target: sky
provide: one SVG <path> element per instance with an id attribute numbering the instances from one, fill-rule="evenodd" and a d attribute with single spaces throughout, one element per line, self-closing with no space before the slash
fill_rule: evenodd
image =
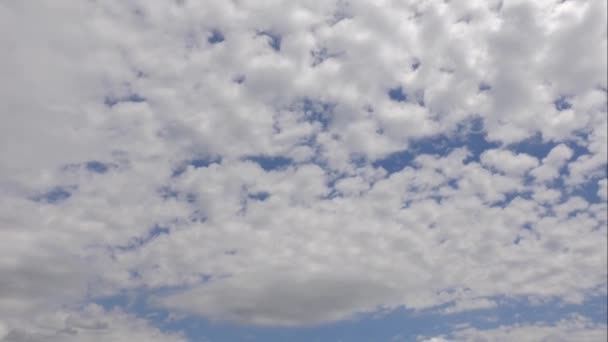
<path id="1" fill-rule="evenodd" d="M 63 1 L 0 0 L 0 335 L 0 342 L 284 342 L 379 342 L 606 341 L 608 313 L 607 209 L 608 205 L 607 3 L 603 0 L 326 0 L 176 0 L 172 1 L 114 0 Z"/>

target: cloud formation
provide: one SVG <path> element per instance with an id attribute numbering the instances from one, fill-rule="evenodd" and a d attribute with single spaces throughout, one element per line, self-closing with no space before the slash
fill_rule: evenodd
<path id="1" fill-rule="evenodd" d="M 353 319 L 364 313 L 401 308 L 421 310 L 445 306 L 444 313 L 495 308 L 499 297 L 579 303 L 607 292 L 607 208 L 606 1 L 299 1 L 146 1 L 59 3 L 52 1 L 7 1 L 0 3 L 0 38 L 4 47 L 0 85 L 3 106 L 0 143 L 0 341 L 104 341 L 115 340 L 183 341 L 182 337 L 164 332 L 124 311 L 108 311 L 89 303 L 130 290 L 149 293 L 149 305 L 180 314 L 249 325 L 306 326 Z M 601 336 L 601 328 L 578 317 L 555 325 L 526 325 L 483 332 L 474 327 L 454 333 L 455 340 L 499 340 L 505 336 L 557 336 L 564 325 L 585 336 Z M 42 319 L 27 324 L 34 314 Z"/>

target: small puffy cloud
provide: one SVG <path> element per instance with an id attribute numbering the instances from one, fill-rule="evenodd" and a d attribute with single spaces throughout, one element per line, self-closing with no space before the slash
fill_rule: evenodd
<path id="1" fill-rule="evenodd" d="M 535 157 L 523 153 L 517 154 L 507 150 L 498 150 L 494 149 L 483 152 L 480 158 L 483 165 L 491 168 L 496 169 L 509 175 L 517 176 L 521 176 L 531 169 L 536 167 L 539 163 Z"/>
<path id="2" fill-rule="evenodd" d="M 561 144 L 552 149 L 546 157 L 542 161 L 543 165 L 555 166 L 556 167 L 563 165 L 566 161 L 572 157 L 573 152 L 567 145 Z"/>
<path id="3" fill-rule="evenodd" d="M 560 144 L 552 149 L 546 157 L 542 159 L 542 164 L 538 167 L 531 171 L 531 173 L 536 179 L 536 180 L 541 182 L 550 181 L 560 176 L 560 170 L 573 155 L 573 151 L 567 146 L 563 144 Z"/>
<path id="4" fill-rule="evenodd" d="M 350 178 L 340 179 L 335 185 L 335 189 L 348 196 L 351 196 L 359 194 L 364 191 L 369 189 L 370 184 L 360 177 L 348 177 Z"/>

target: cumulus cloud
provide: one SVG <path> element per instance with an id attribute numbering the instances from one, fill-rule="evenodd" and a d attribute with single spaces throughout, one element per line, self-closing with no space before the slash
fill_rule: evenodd
<path id="1" fill-rule="evenodd" d="M 556 179 L 560 174 L 561 169 L 573 155 L 573 151 L 564 144 L 560 144 L 551 150 L 549 154 L 542 160 L 542 165 L 535 169 L 531 173 L 536 179 L 540 181 L 550 181 Z"/>
<path id="2" fill-rule="evenodd" d="M 481 156 L 481 161 L 484 166 L 496 169 L 511 175 L 520 176 L 522 175 L 531 169 L 536 167 L 539 163 L 537 159 L 526 154 L 517 154 L 517 155 L 510 151 L 496 150 L 486 150 Z"/>
<path id="3" fill-rule="evenodd" d="M 488 299 L 502 296 L 579 303 L 590 296 L 606 293 L 606 17 L 605 1 L 322 1 L 182 1 L 167 2 L 114 1 L 70 3 L 9 1 L 0 3 L 0 39 L 3 43 L 0 144 L 0 331 L 6 341 L 69 340 L 184 340 L 180 336 L 162 333 L 148 322 L 124 312 L 103 310 L 89 302 L 126 291 L 150 291 L 149 303 L 178 314 L 257 325 L 280 326 L 312 325 L 354 318 L 381 309 L 427 309 L 446 304 L 446 313 L 492 308 L 501 303 Z M 577 318 L 552 328 L 585 326 L 593 324 Z M 545 326 L 513 327 L 533 336 Z M 25 324 L 36 314 L 42 323 Z M 472 328 L 467 334 L 485 334 Z"/>

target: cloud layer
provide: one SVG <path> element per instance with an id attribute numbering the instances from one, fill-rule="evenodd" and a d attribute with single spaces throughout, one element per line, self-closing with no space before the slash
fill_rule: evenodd
<path id="1" fill-rule="evenodd" d="M 399 308 L 426 309 L 445 306 L 444 314 L 495 307 L 497 297 L 580 303 L 592 296 L 607 295 L 607 206 L 606 1 L 599 1 L 325 1 L 151 1 L 57 2 L 6 1 L 0 4 L 0 38 L 4 47 L 0 85 L 3 106 L 0 142 L 0 337 L 7 341 L 102 341 L 117 340 L 182 341 L 181 336 L 165 333 L 126 312 L 101 309 L 90 302 L 126 291 L 147 291 L 150 305 L 179 314 L 250 325 L 305 326 L 356 318 L 360 314 Z M 561 327 L 531 325 L 480 332 L 473 327 L 454 333 L 455 340 L 498 340 L 507 334 L 554 336 Z M 600 336 L 596 326 L 579 318 L 562 324 L 575 324 L 584 336 Z"/>

